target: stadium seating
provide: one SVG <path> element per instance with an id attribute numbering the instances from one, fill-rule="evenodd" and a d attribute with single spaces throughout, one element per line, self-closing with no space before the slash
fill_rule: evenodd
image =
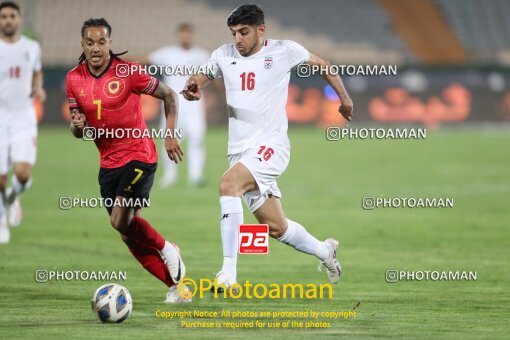
<path id="1" fill-rule="evenodd" d="M 453 30 L 465 47 L 470 53 L 472 61 L 476 63 L 486 63 L 497 62 L 498 53 L 510 49 L 510 19 L 510 1 L 506 0 L 487 0 L 483 1 L 473 0 L 437 0 L 438 5 L 449 22 Z"/>
<path id="2" fill-rule="evenodd" d="M 43 61 L 47 65 L 71 65 L 75 63 L 81 51 L 80 44 L 80 28 L 83 21 L 90 17 L 104 16 L 113 26 L 113 39 L 115 50 L 129 50 L 131 54 L 139 55 L 172 42 L 175 26 L 182 21 L 189 21 L 197 25 L 197 43 L 211 50 L 231 40 L 225 22 L 230 11 L 238 5 L 239 1 L 199 0 L 175 0 L 171 1 L 157 0 L 150 1 L 140 12 L 139 1 L 131 0 L 120 1 L 116 0 L 105 1 L 95 0 L 73 2 L 61 0 L 31 1 L 21 0 L 26 27 L 33 31 L 44 47 Z M 299 0 L 285 0 L 277 2 L 259 1 L 267 10 L 268 37 L 291 39 L 302 42 L 308 48 L 336 62 L 353 63 L 380 63 L 403 64 L 413 58 L 402 42 L 393 32 L 389 18 L 375 0 L 325 0 L 320 3 L 325 6 L 319 6 L 314 2 Z M 44 11 L 48 7 L 52 8 L 52 12 Z M 330 8 L 339 8 L 331 12 Z"/>
<path id="3" fill-rule="evenodd" d="M 139 55 L 173 42 L 174 27 L 180 22 L 189 21 L 197 26 L 197 43 L 211 50 L 230 40 L 225 21 L 230 11 L 239 4 L 239 0 L 151 0 L 140 11 L 139 0 L 79 1 L 53 0 L 38 1 L 32 0 L 20 0 L 26 31 L 33 32 L 44 48 L 43 61 L 46 66 L 73 65 L 81 52 L 79 31 L 83 21 L 91 17 L 105 17 L 113 25 L 114 50 L 129 50 L 130 54 Z M 299 0 L 258 0 L 267 11 L 268 37 L 292 39 L 303 43 L 308 48 L 338 63 L 419 64 L 420 60 L 395 31 L 394 20 L 378 0 L 323 0 L 319 1 Z M 510 9 L 510 0 L 431 0 L 444 17 L 448 25 L 469 55 L 469 63 L 501 63 L 504 55 L 510 60 Z"/>

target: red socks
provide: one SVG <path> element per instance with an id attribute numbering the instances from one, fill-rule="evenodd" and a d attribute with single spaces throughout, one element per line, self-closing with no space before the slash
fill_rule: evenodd
<path id="1" fill-rule="evenodd" d="M 135 240 L 142 244 L 147 246 L 156 248 L 156 250 L 162 250 L 165 244 L 165 239 L 151 226 L 149 222 L 140 217 L 133 217 L 129 227 L 128 233 L 124 235 L 130 240 Z"/>
<path id="2" fill-rule="evenodd" d="M 162 259 L 158 251 L 153 247 L 146 246 L 134 240 L 130 239 L 125 242 L 133 255 L 144 268 L 153 275 L 169 287 L 173 285 L 174 283 L 171 278 L 169 271 L 166 265 Z"/>
<path id="3" fill-rule="evenodd" d="M 131 253 L 146 270 L 163 282 L 169 287 L 174 284 L 167 267 L 157 250 L 162 250 L 165 244 L 165 239 L 151 226 L 149 222 L 140 217 L 133 217 L 129 227 L 128 233 L 124 235 L 128 239 L 126 243 Z"/>

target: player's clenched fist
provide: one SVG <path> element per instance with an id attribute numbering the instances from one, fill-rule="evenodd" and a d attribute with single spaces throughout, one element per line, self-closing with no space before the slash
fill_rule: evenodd
<path id="1" fill-rule="evenodd" d="M 339 108 L 339 112 L 341 113 L 343 117 L 349 121 L 351 121 L 353 112 L 353 103 L 351 99 L 350 98 L 346 98 L 346 99 L 341 100 L 341 104 Z"/>
<path id="2" fill-rule="evenodd" d="M 200 100 L 201 96 L 201 90 L 199 85 L 197 81 L 190 78 L 186 84 L 185 87 L 180 93 L 183 94 L 184 98 L 189 101 L 193 101 Z"/>
<path id="3" fill-rule="evenodd" d="M 177 164 L 182 161 L 182 160 L 184 156 L 179 140 L 174 138 L 166 138 L 165 141 L 165 147 L 169 158 Z"/>
<path id="4" fill-rule="evenodd" d="M 74 109 L 71 115 L 72 121 L 72 125 L 77 129 L 78 129 L 82 130 L 86 125 L 86 116 L 82 113 L 75 109 Z"/>

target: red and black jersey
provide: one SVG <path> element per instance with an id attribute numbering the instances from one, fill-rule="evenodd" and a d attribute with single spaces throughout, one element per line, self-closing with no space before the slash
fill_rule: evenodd
<path id="1" fill-rule="evenodd" d="M 158 86 L 158 80 L 152 76 L 138 72 L 127 75 L 126 71 L 137 63 L 127 62 L 117 58 L 111 57 L 108 67 L 98 76 L 93 75 L 89 70 L 86 61 L 68 72 L 66 79 L 66 90 L 70 108 L 79 108 L 81 112 L 85 114 L 89 126 L 108 130 L 121 129 L 138 129 L 143 131 L 147 128 L 141 112 L 141 94 L 152 94 Z M 134 160 L 149 163 L 157 163 L 157 152 L 153 140 L 149 138 L 96 138 L 95 142 L 101 157 L 100 168 L 118 168 Z M 121 77 L 117 77 L 117 68 L 122 68 Z"/>

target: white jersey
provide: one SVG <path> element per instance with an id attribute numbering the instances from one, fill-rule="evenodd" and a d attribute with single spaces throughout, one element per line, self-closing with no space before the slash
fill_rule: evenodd
<path id="1" fill-rule="evenodd" d="M 260 51 L 253 55 L 246 57 L 241 56 L 233 44 L 225 44 L 213 52 L 209 60 L 209 66 L 213 69 L 213 73 L 208 75 L 211 79 L 223 77 L 225 83 L 229 122 L 229 131 L 228 154 L 234 154 L 242 152 L 255 145 L 267 143 L 290 145 L 287 134 L 288 122 L 285 108 L 287 100 L 291 69 L 298 64 L 308 61 L 310 55 L 308 51 L 298 43 L 288 40 L 265 40 Z"/>
<path id="2" fill-rule="evenodd" d="M 22 35 L 19 40 L 13 43 L 8 43 L 0 39 L 0 124 L 12 126 L 31 126 L 36 125 L 36 118 L 33 100 L 30 96 L 32 89 L 32 83 L 33 73 L 41 70 L 41 50 L 39 44 L 35 41 Z"/>
<path id="3" fill-rule="evenodd" d="M 197 47 L 193 47 L 189 49 L 185 49 L 178 45 L 174 45 L 172 46 L 163 47 L 153 52 L 149 56 L 149 60 L 151 64 L 155 65 L 188 66 L 193 65 L 197 67 L 206 63 L 208 59 L 208 53 L 203 49 Z M 179 92 L 183 89 L 189 76 L 190 75 L 168 75 L 164 74 L 163 79 L 164 83 L 171 87 L 174 91 Z M 199 110 L 204 113 L 204 106 L 203 101 L 194 101 L 194 102 L 183 100 L 182 96 L 179 96 L 179 110 L 186 112 Z M 186 119 L 183 114 L 179 119 Z"/>

